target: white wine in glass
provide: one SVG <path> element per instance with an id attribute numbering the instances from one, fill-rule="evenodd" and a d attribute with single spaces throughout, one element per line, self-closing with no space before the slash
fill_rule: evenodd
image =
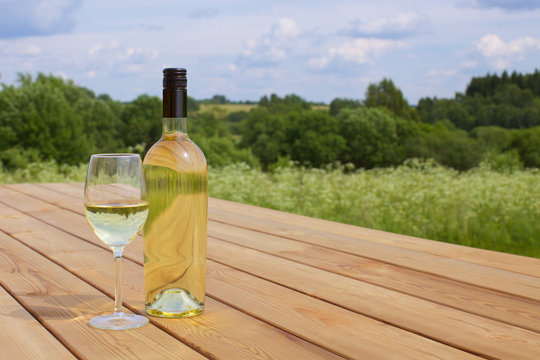
<path id="1" fill-rule="evenodd" d="M 89 323 L 92 327 L 110 330 L 120 330 L 137 328 L 145 325 L 149 322 L 146 317 L 134 314 L 127 314 L 123 312 L 121 290 L 121 261 L 124 248 L 136 235 L 141 229 L 147 218 L 149 205 L 147 201 L 143 200 L 146 196 L 146 185 L 139 154 L 96 154 L 91 156 L 85 184 L 84 197 L 85 211 L 87 219 L 97 236 L 112 249 L 114 256 L 115 280 L 115 308 L 113 313 L 92 318 Z"/>

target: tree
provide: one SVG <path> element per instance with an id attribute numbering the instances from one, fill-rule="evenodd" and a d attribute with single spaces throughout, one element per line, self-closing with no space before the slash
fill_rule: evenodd
<path id="1" fill-rule="evenodd" d="M 285 97 L 281 98 L 275 94 L 271 94 L 270 97 L 264 96 L 259 100 L 259 106 L 264 107 L 268 109 L 274 113 L 286 113 L 292 110 L 311 110 L 311 105 L 299 96 L 294 94 L 286 95 Z"/>
<path id="2" fill-rule="evenodd" d="M 385 107 L 398 116 L 408 120 L 418 120 L 418 115 L 415 110 L 410 108 L 401 91 L 396 87 L 391 79 L 384 78 L 382 81 L 377 84 L 370 84 L 367 89 L 364 104 L 368 107 Z"/>
<path id="3" fill-rule="evenodd" d="M 34 158 L 38 154 L 39 158 L 46 160 L 53 159 L 61 163 L 76 164 L 86 160 L 92 150 L 92 144 L 84 132 L 84 120 L 81 114 L 76 111 L 72 104 L 91 95 L 90 93 L 74 86 L 72 82 L 65 82 L 59 78 L 39 74 L 35 80 L 29 75 L 19 75 L 19 87 L 3 85 L 3 89 L 0 93 L 0 152 L 17 147 L 24 150 Z M 70 97 L 65 97 L 68 92 Z M 71 94 L 67 89 L 72 90 Z"/>
<path id="4" fill-rule="evenodd" d="M 391 115 L 379 109 L 365 108 L 359 108 L 355 109 L 343 109 L 337 117 L 339 129 L 339 134 L 346 140 L 346 147 L 339 158 L 345 162 L 352 162 L 358 167 L 370 168 L 378 166 L 386 166 L 394 163 L 398 153 L 398 136 L 396 122 Z"/>
<path id="5" fill-rule="evenodd" d="M 292 160 L 296 160 L 304 163 L 308 163 L 312 166 L 318 167 L 338 160 L 339 156 L 346 148 L 345 140 L 338 133 L 338 124 L 334 117 L 329 116 L 328 112 L 321 110 L 306 110 L 299 112 L 293 112 L 288 115 L 286 120 L 289 124 L 287 131 L 287 141 L 290 145 L 289 155 Z"/>
<path id="6" fill-rule="evenodd" d="M 259 107 L 250 111 L 241 128 L 242 138 L 240 146 L 244 148 L 251 148 L 252 152 L 260 161 L 262 166 L 265 168 L 269 165 L 277 162 L 279 158 L 288 155 L 290 151 L 289 146 L 286 141 L 288 128 L 289 124 L 284 114 L 273 113 L 266 107 Z"/>
<path id="7" fill-rule="evenodd" d="M 357 108 L 361 106 L 361 103 L 357 100 L 348 99 L 340 98 L 335 98 L 330 104 L 329 115 L 334 116 L 338 115 L 341 110 L 346 109 L 352 109 Z"/>
<path id="8" fill-rule="evenodd" d="M 529 129 L 515 130 L 514 129 L 512 135 L 511 148 L 516 149 L 519 154 L 521 159 L 526 167 L 540 167 L 540 125 Z"/>
<path id="9" fill-rule="evenodd" d="M 162 102 L 158 97 L 146 95 L 139 95 L 136 99 L 129 103 L 125 104 L 122 110 L 121 117 L 123 125 L 123 130 L 121 135 L 124 140 L 126 145 L 133 146 L 140 144 L 144 144 L 145 148 L 145 152 L 160 138 L 162 131 Z"/>

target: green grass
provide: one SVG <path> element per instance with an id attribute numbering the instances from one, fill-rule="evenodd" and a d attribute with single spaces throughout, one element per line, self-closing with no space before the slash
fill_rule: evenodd
<path id="1" fill-rule="evenodd" d="M 249 112 L 252 109 L 258 106 L 258 104 L 200 104 L 200 108 L 199 111 L 207 111 L 212 109 L 215 107 L 225 110 L 227 114 L 234 112 L 241 111 Z M 312 110 L 329 110 L 329 106 L 325 105 L 312 105 Z"/>
<path id="2" fill-rule="evenodd" d="M 248 112 L 252 109 L 258 106 L 257 104 L 200 104 L 200 109 L 198 110 L 202 112 L 210 110 L 216 107 L 220 109 L 224 109 L 226 112 L 228 114 L 233 112 L 242 111 Z"/>
<path id="3" fill-rule="evenodd" d="M 8 171 L 0 166 L 0 184 L 28 183 L 45 182 L 84 182 L 86 177 L 87 164 L 82 164 L 78 166 L 60 165 L 53 161 L 43 162 L 31 163 L 25 168 Z"/>
<path id="4" fill-rule="evenodd" d="M 212 169 L 209 174 L 210 196 L 346 223 L 393 232 L 476 247 L 536 257 L 540 256 L 538 237 L 540 233 L 540 170 L 530 170 L 507 173 L 499 173 L 484 168 L 462 173 L 432 164 L 414 163 L 394 169 L 359 170 L 345 175 L 341 169 L 328 170 L 284 168 L 270 174 L 241 165 L 234 165 L 219 169 Z"/>
<path id="5" fill-rule="evenodd" d="M 266 173 L 243 164 L 235 164 L 220 168 L 212 168 L 209 172 L 209 188 L 210 196 L 346 223 L 431 239 L 494 250 L 536 257 L 540 257 L 540 170 L 536 169 L 508 172 L 496 172 L 483 167 L 462 173 L 430 163 L 412 162 L 399 167 L 369 170 L 359 170 L 346 174 L 342 168 L 330 169 L 279 168 L 272 173 Z M 86 165 L 76 166 L 59 165 L 53 162 L 30 164 L 27 168 L 8 172 L 0 170 L 0 183 L 85 181 Z"/>

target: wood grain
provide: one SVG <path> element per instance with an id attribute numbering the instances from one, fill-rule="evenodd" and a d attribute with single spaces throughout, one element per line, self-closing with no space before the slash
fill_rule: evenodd
<path id="1" fill-rule="evenodd" d="M 301 242 L 292 241 L 272 235 L 257 232 L 222 223 L 210 222 L 209 230 L 210 242 L 215 238 L 303 264 L 401 292 L 427 300 L 535 331 L 540 332 L 540 302 L 530 300 L 486 289 L 385 263 Z"/>
<path id="2" fill-rule="evenodd" d="M 540 261 L 533 258 L 464 246 L 438 241 L 430 240 L 361 227 L 288 213 L 230 201 L 213 198 L 209 198 L 209 207 L 213 210 L 223 210 L 233 214 L 248 214 L 253 217 L 272 220 L 285 224 L 311 228 L 316 230 L 379 243 L 428 253 L 465 261 L 477 264 L 506 270 L 533 276 L 540 277 Z M 211 212 L 208 216 L 212 219 L 215 213 Z"/>
<path id="3" fill-rule="evenodd" d="M 256 218 L 246 214 L 239 216 L 226 211 L 211 209 L 212 218 L 236 226 L 328 248 L 407 268 L 489 289 L 495 290 L 528 298 L 540 302 L 540 278 L 508 271 L 433 254 L 393 246 L 325 232 L 299 226 L 284 224 L 271 220 Z"/>
<path id="4" fill-rule="evenodd" d="M 127 331 L 101 331 L 93 329 L 87 325 L 89 317 L 112 311 L 112 300 L 72 274 L 4 233 L 0 232 L 0 268 L 3 284 L 22 303 L 59 339 L 79 358 L 92 359 L 98 354 L 109 359 L 146 359 L 158 356 L 165 358 L 204 359 L 204 357 L 153 325 L 148 325 L 138 329 Z"/>
<path id="5" fill-rule="evenodd" d="M 273 296 L 262 296 L 266 302 L 247 296 L 244 291 L 242 298 L 251 300 L 246 307 L 239 307 L 245 311 L 249 310 L 267 322 L 271 322 L 273 317 L 277 319 L 273 324 L 311 342 L 318 344 L 348 358 L 354 358 L 359 354 L 373 358 L 385 358 L 386 348 L 389 339 L 393 339 L 394 346 L 400 349 L 400 353 L 407 358 L 417 358 L 421 355 L 436 358 L 463 358 L 469 355 L 411 333 L 389 326 L 329 304 L 269 283 L 263 282 L 267 286 L 274 287 Z M 269 303 L 271 307 L 277 308 L 285 295 L 283 291 L 290 293 L 285 297 L 291 298 L 296 297 L 302 305 L 295 307 L 299 311 L 288 312 L 282 309 L 280 314 L 273 311 L 262 313 L 254 313 L 252 309 L 263 308 L 264 304 Z M 215 292 L 213 289 L 223 289 L 229 286 L 229 281 L 222 279 L 214 269 L 216 266 L 219 270 L 220 265 L 209 261 L 208 266 L 209 271 L 207 279 L 209 283 L 208 292 L 212 297 Z M 39 212 L 50 214 L 48 207 L 35 199 L 28 199 L 21 195 L 16 195 L 17 204 L 24 203 L 21 207 L 37 216 Z M 321 333 L 317 326 L 325 323 L 324 314 L 332 314 L 335 322 L 342 324 L 335 333 Z M 72 219 L 62 224 L 55 224 L 63 227 L 76 226 Z M 78 269 L 76 264 L 70 264 L 78 273 L 85 270 Z M 236 302 L 218 297 L 218 299 L 223 300 L 232 305 Z M 9 197 L 9 191 L 3 191 L 4 198 Z M 40 232 L 44 232 L 47 225 L 43 224 Z M 139 286 L 128 286 L 128 289 L 139 288 Z M 38 228 L 40 224 L 34 224 L 32 228 Z M 126 293 L 126 302 L 131 297 Z M 92 259 L 96 259 L 97 255 L 92 255 Z M 306 307 L 306 311 L 302 312 L 302 307 Z M 31 211 L 32 206 L 38 210 Z M 102 276 L 99 281 L 105 281 Z M 133 270 L 128 271 L 131 275 Z M 214 286 L 209 284 L 213 281 Z"/>
<path id="6" fill-rule="evenodd" d="M 0 345 L 2 353 L 2 358 L 9 359 L 43 359 L 46 357 L 57 359 L 77 359 L 53 336 L 7 292 L 0 286 L 0 324 L 2 324 L 2 330 L 0 333 Z"/>
<path id="7" fill-rule="evenodd" d="M 540 331 L 540 302 L 518 297 L 429 274 L 404 268 L 303 242 L 299 242 L 273 235 L 237 227 L 232 225 L 209 221 L 209 234 L 213 237 L 301 263 L 398 291 L 438 303 L 535 331 Z M 58 201 L 65 207 L 82 214 L 82 208 L 72 196 L 58 197 L 58 193 L 43 192 L 42 187 L 31 184 L 16 186 L 19 191 L 53 202 Z M 77 217 L 63 211 L 57 211 L 55 216 L 49 216 L 45 213 L 39 215 L 44 221 L 62 223 L 61 218 L 70 218 L 70 222 L 77 222 Z M 31 206 L 38 208 L 47 206 L 41 202 Z M 91 230 L 86 230 L 84 236 L 91 236 Z M 81 194 L 77 191 L 73 194 Z M 28 203 L 27 199 L 22 203 Z M 138 262 L 138 258 L 132 258 Z"/>
<path id="8" fill-rule="evenodd" d="M 218 302 L 207 297 L 205 313 L 195 318 L 174 320 L 169 319 L 151 318 L 152 323 L 164 329 L 175 337 L 194 348 L 201 349 L 205 354 L 223 359 L 247 358 L 252 359 L 293 359 L 305 356 L 315 359 L 339 359 L 340 357 L 321 348 Z M 97 246 L 30 217 L 14 209 L 0 205 L 0 228 L 9 233 L 18 240 L 34 248 L 68 269 L 89 284 L 99 288 L 111 298 L 114 293 L 114 281 L 112 277 L 112 256 L 109 250 Z M 141 265 L 125 259 L 123 266 L 124 279 L 123 296 L 125 305 L 136 312 L 143 313 L 143 273 Z M 71 222 L 64 225 L 74 230 L 78 226 Z M 107 303 L 111 307 L 112 300 L 108 299 Z"/>
<path id="9" fill-rule="evenodd" d="M 530 354 L 538 355 L 540 338 L 538 334 L 419 299 L 382 288 L 309 267 L 303 264 L 286 260 L 210 238 L 208 257 L 241 270 L 300 291 L 369 316 L 424 335 L 448 344 L 492 357 L 513 355 L 517 358 L 529 358 Z M 445 279 L 436 278 L 427 274 L 394 267 L 399 271 L 394 283 L 400 283 L 402 272 L 411 273 L 410 286 L 418 292 L 430 291 L 442 299 L 453 297 L 472 308 L 483 307 L 484 312 L 500 312 L 503 319 L 511 318 L 535 327 L 538 322 L 539 307 L 538 303 L 494 292 L 495 301 L 484 297 L 488 292 L 471 286 L 464 288 L 462 295 L 452 293 L 463 284 L 450 282 L 449 288 L 439 286 L 436 281 L 444 283 Z M 286 255 L 293 253 L 292 249 L 296 246 L 296 259 L 311 257 L 304 250 L 308 247 L 324 251 L 317 256 L 321 259 L 327 256 L 326 261 L 340 267 L 344 258 L 361 259 L 360 257 L 337 252 L 334 257 L 327 249 L 279 238 L 278 243 L 273 243 L 277 237 L 217 223 L 217 228 L 230 239 L 267 250 L 277 252 L 281 249 Z M 214 281 L 212 295 L 234 306 L 239 300 L 235 294 L 244 292 L 239 291 L 222 294 L 220 290 L 233 286 L 224 282 L 216 283 L 212 272 L 218 264 L 209 263 L 209 281 Z M 292 317 L 286 316 L 280 326 L 312 341 L 317 341 L 309 331 L 313 326 L 299 327 L 286 321 Z M 271 310 L 261 313 L 260 303 L 254 302 L 241 308 L 270 323 L 276 317 Z M 507 352 L 517 344 L 526 344 L 520 347 L 521 351 Z M 33 207 L 46 210 L 45 204 L 37 203 Z M 343 323 L 348 323 L 344 317 L 335 316 Z M 346 348 L 347 344 L 337 341 L 340 348 Z M 311 313 L 331 313 L 336 311 L 328 310 Z M 438 319 L 437 323 L 428 320 L 434 316 Z M 234 283 L 245 285 L 246 279 Z M 381 264 L 387 270 L 391 265 Z M 36 200 L 24 201 L 28 205 Z M 57 226 L 67 226 L 58 221 Z M 358 270 L 358 275 L 366 272 Z M 279 288 L 271 293 L 279 293 Z M 438 286 L 434 290 L 429 286 Z M 294 278 L 287 274 L 295 274 Z M 466 330 L 463 324 L 468 324 Z"/>
<path id="10" fill-rule="evenodd" d="M 528 359 L 540 356 L 540 334 L 478 316 L 352 279 L 309 267 L 305 265 L 227 243 L 218 241 L 209 243 L 209 256 L 234 268 L 274 282 L 278 279 L 285 286 L 357 312 L 450 345 L 488 357 L 501 358 Z M 268 289 L 262 297 L 268 302 L 274 298 L 274 307 L 278 307 L 280 303 L 287 303 L 287 292 L 243 275 L 233 275 L 231 270 L 226 270 L 229 278 L 236 276 L 236 280 L 224 281 L 214 286 L 221 299 L 237 304 L 259 287 Z M 346 320 L 337 315 L 339 311 L 328 308 L 322 314 L 332 314 L 336 323 L 347 324 Z M 277 318 L 270 307 L 265 315 L 269 322 Z M 250 311 L 259 312 L 264 308 L 264 303 L 257 306 L 249 306 Z M 224 272 L 223 267 L 215 266 L 209 262 L 209 269 L 217 268 Z M 247 290 L 243 290 L 249 282 L 256 283 Z M 282 309 L 284 316 L 290 317 L 286 309 Z M 221 292 L 227 288 L 235 288 L 227 293 Z M 214 277 L 209 276 L 209 287 Z M 243 302 L 244 309 L 249 307 Z"/>

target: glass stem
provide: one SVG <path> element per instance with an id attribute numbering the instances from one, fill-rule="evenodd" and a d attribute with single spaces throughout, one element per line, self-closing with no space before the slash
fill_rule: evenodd
<path id="1" fill-rule="evenodd" d="M 123 316 L 122 299 L 122 273 L 121 269 L 122 265 L 122 260 L 123 248 L 119 249 L 113 249 L 114 257 L 114 261 L 115 283 L 115 303 L 114 316 Z"/>

